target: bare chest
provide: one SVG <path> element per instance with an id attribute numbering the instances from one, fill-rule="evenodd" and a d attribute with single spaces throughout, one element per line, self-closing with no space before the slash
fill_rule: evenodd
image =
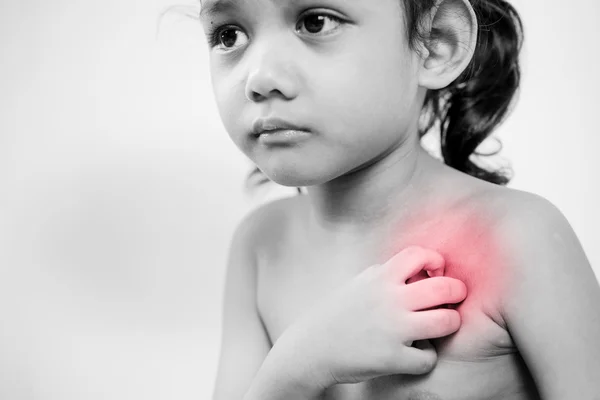
<path id="1" fill-rule="evenodd" d="M 337 385 L 329 389 L 324 398 L 337 400 L 374 399 L 439 400 L 462 399 L 536 399 L 526 369 L 507 331 L 494 320 L 493 301 L 484 295 L 490 291 L 484 287 L 489 280 L 481 279 L 481 286 L 473 277 L 478 275 L 471 273 L 468 280 L 469 297 L 456 308 L 461 313 L 462 325 L 459 331 L 447 337 L 431 340 L 438 353 L 438 364 L 432 373 L 420 376 L 396 375 L 382 377 L 356 384 Z M 375 249 L 357 247 L 336 252 L 312 247 L 310 249 L 295 245 L 287 247 L 288 251 L 279 251 L 273 254 L 265 253 L 259 259 L 257 304 L 269 335 L 273 343 L 304 313 L 315 307 L 334 290 L 377 261 L 370 256 Z M 461 275 L 460 269 L 456 269 L 454 275 Z"/>

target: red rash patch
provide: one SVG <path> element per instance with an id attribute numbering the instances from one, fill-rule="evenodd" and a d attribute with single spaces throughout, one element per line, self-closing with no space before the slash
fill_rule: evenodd
<path id="1" fill-rule="evenodd" d="M 489 212 L 479 209 L 475 211 L 471 205 L 455 209 L 439 211 L 430 208 L 417 213 L 402 221 L 401 225 L 392 229 L 392 246 L 395 254 L 408 246 L 413 245 L 433 249 L 442 255 L 446 261 L 444 275 L 461 280 L 466 284 L 468 292 L 467 297 L 463 303 L 478 304 L 480 308 L 483 304 L 496 304 L 503 292 L 503 279 L 506 275 L 505 258 L 501 252 L 498 237 L 494 234 L 495 223 L 494 216 Z M 427 272 L 423 271 L 408 280 L 408 284 L 428 277 Z"/>

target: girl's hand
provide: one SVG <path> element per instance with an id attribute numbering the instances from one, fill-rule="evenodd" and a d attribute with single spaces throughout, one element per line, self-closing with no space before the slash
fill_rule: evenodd
<path id="1" fill-rule="evenodd" d="M 355 383 L 386 375 L 399 374 L 423 374 L 432 370 L 437 360 L 437 354 L 428 341 L 414 343 L 422 348 L 411 347 L 415 341 L 446 336 L 458 330 L 461 323 L 459 313 L 452 309 L 429 309 L 440 305 L 458 303 L 466 299 L 466 287 L 462 281 L 443 276 L 445 262 L 440 254 L 432 250 L 414 246 L 398 253 L 384 264 L 369 267 L 331 295 L 314 310 L 301 317 L 284 335 L 298 357 L 305 360 L 313 371 L 323 388 L 342 383 Z M 407 285 L 407 280 L 424 269 L 430 277 Z"/>

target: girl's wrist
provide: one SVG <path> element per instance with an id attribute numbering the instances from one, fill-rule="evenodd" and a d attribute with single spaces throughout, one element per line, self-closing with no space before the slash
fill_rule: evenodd
<path id="1" fill-rule="evenodd" d="M 280 337 L 267 356 L 243 400 L 278 400 L 289 399 L 308 400 L 319 399 L 325 389 L 333 384 L 322 369 L 318 367 L 319 363 L 304 349 L 296 336 L 290 331 Z"/>
<path id="2" fill-rule="evenodd" d="M 317 390 L 321 392 L 337 383 L 330 372 L 326 361 L 323 352 L 318 349 L 317 340 L 311 341 L 306 339 L 310 336 L 305 330 L 299 329 L 288 329 L 279 339 L 274 346 L 284 359 L 287 359 L 291 368 L 289 372 L 303 383 L 308 385 L 311 390 Z M 297 325 L 292 328 L 299 328 Z"/>

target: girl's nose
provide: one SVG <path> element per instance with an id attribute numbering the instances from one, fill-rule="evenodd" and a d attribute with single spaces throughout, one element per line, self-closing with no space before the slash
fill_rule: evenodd
<path id="1" fill-rule="evenodd" d="M 266 42 L 259 48 L 254 48 L 255 52 L 251 55 L 249 64 L 248 73 L 245 89 L 246 97 L 251 101 L 255 102 L 260 101 L 272 96 L 279 96 L 289 99 L 296 97 L 299 85 L 297 71 L 297 66 L 294 62 L 294 58 L 291 50 L 284 40 Z M 289 48 L 285 48 L 286 44 Z"/>

